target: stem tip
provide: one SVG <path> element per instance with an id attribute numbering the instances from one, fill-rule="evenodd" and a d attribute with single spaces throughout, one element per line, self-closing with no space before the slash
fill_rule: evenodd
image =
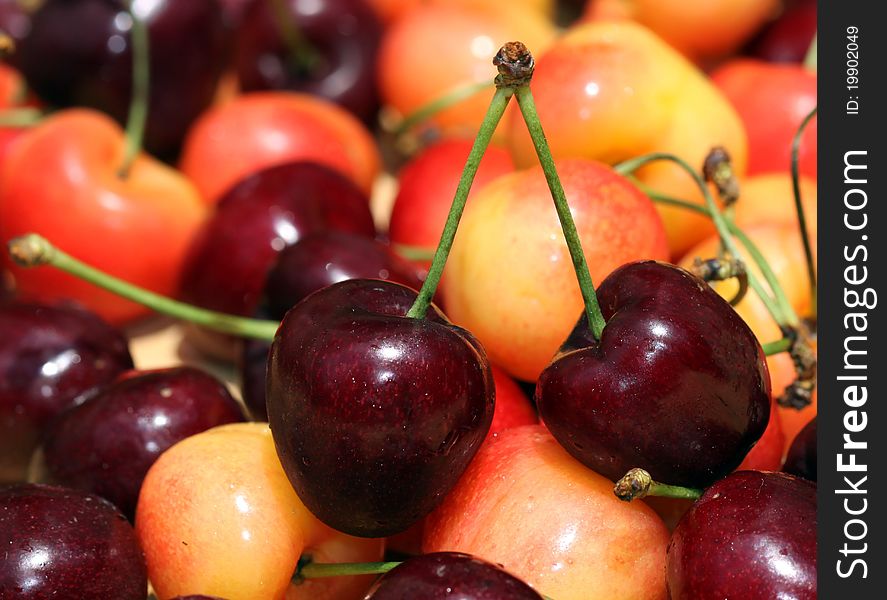
<path id="1" fill-rule="evenodd" d="M 724 147 L 713 147 L 706 157 L 703 166 L 703 173 L 706 180 L 714 183 L 722 200 L 726 206 L 732 205 L 739 197 L 739 184 L 733 172 L 730 155 Z"/>
<path id="2" fill-rule="evenodd" d="M 614 493 L 619 499 L 627 502 L 645 497 L 648 493 L 653 483 L 652 477 L 646 470 L 639 468 L 633 468 L 626 473 L 614 486 Z"/>
<path id="3" fill-rule="evenodd" d="M 499 74 L 495 82 L 498 87 L 514 87 L 527 84 L 533 75 L 535 64 L 534 59 L 528 48 L 521 41 L 509 42 L 502 46 L 493 59 L 493 64 L 497 67 Z"/>
<path id="4" fill-rule="evenodd" d="M 14 53 L 16 48 L 15 40 L 12 37 L 5 33 L 0 32 L 0 57 L 6 57 Z"/>
<path id="5" fill-rule="evenodd" d="M 43 237 L 34 233 L 30 233 L 19 237 L 14 238 L 8 242 L 8 252 L 13 261 L 18 265 L 25 268 L 35 267 L 48 264 L 50 261 L 53 250 L 52 245 Z"/>

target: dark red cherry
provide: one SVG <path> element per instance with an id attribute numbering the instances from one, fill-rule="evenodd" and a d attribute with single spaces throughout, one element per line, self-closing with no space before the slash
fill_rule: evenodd
<path id="1" fill-rule="evenodd" d="M 44 0 L 31 17 L 31 28 L 18 42 L 16 51 L 10 58 L 12 64 L 21 70 L 29 85 L 44 101 L 59 106 L 88 106 L 106 112 L 122 123 L 126 121 L 129 112 L 132 82 L 132 58 L 130 38 L 131 19 L 124 0 Z M 150 65 L 149 102 L 145 144 L 150 151 L 168 157 L 177 150 L 190 123 L 213 102 L 218 82 L 230 51 L 231 33 L 225 24 L 217 0 L 156 1 L 135 3 L 148 28 Z"/>
<path id="2" fill-rule="evenodd" d="M 799 63 L 803 61 L 814 39 L 817 28 L 817 0 L 796 0 L 792 2 L 786 2 L 785 10 L 774 22 L 770 24 L 757 36 L 751 45 L 751 54 L 768 62 L 787 63 Z"/>
<path id="3" fill-rule="evenodd" d="M 335 102 L 365 121 L 372 121 L 378 107 L 378 97 L 375 84 L 376 57 L 382 34 L 382 27 L 375 12 L 365 0 L 256 0 L 244 14 L 238 29 L 236 67 L 242 90 L 286 89 L 307 92 Z M 304 41 L 304 47 L 296 49 L 286 40 L 294 33 Z"/>
<path id="4" fill-rule="evenodd" d="M 336 231 L 324 231 L 308 235 L 282 251 L 267 278 L 261 314 L 262 318 L 282 319 L 289 309 L 313 292 L 338 282 L 350 279 L 367 278 L 395 281 L 418 290 L 422 283 L 417 266 L 398 256 L 386 245 L 376 240 L 349 233 Z M 270 344 L 257 340 L 245 340 L 239 356 L 243 398 L 253 418 L 267 420 L 265 401 L 265 371 Z"/>
<path id="5" fill-rule="evenodd" d="M 48 430 L 43 446 L 43 455 L 48 479 L 53 482 L 89 491 L 110 500 L 132 520 L 134 516 L 141 484 L 148 470 L 161 453 L 178 441 L 215 426 L 244 420 L 241 409 L 224 385 L 214 377 L 193 367 L 177 367 L 158 371 L 136 372 L 108 386 L 87 401 L 61 415 Z"/>
<path id="6" fill-rule="evenodd" d="M 680 521 L 673 533 L 667 553 L 667 586 L 670 600 L 772 600 L 778 598 L 813 600 L 817 597 L 816 581 L 817 531 L 816 486 L 808 481 L 781 473 L 742 471 L 731 475 L 711 486 Z"/>
<path id="7" fill-rule="evenodd" d="M 675 266 L 652 261 L 627 264 L 610 274 L 598 288 L 598 297 L 606 323 L 599 344 L 593 340 L 583 318 L 551 364 L 541 373 L 535 393 L 542 420 L 566 450 L 588 467 L 616 481 L 634 466 L 648 470 L 655 480 L 683 486 L 704 487 L 735 469 L 765 429 L 770 413 L 770 382 L 764 354 L 753 333 L 727 302 L 700 279 Z"/>
<path id="8" fill-rule="evenodd" d="M 493 414 L 495 392 L 487 356 L 470 333 L 449 323 L 433 304 L 422 319 L 405 317 L 417 295 L 415 291 L 392 282 L 358 279 L 335 284 L 310 295 L 287 313 L 275 338 L 268 363 L 267 406 L 270 425 L 281 464 L 302 501 L 324 523 L 348 534 L 369 537 L 384 537 L 407 529 L 439 504 L 467 466 L 487 434 Z"/>
<path id="9" fill-rule="evenodd" d="M 145 600 L 147 588 L 147 574 L 143 556 L 135 532 L 124 516 L 110 503 L 86 492 L 59 487 L 29 484 L 0 487 L 0 545 L 3 549 L 3 559 L 0 563 L 0 597 L 20 600 L 45 598 Z"/>
<path id="10" fill-rule="evenodd" d="M 0 424 L 0 483 L 25 480 L 29 460 L 50 421 L 66 408 L 83 400 L 133 366 L 126 339 L 122 334 L 93 314 L 86 311 L 69 307 L 53 307 L 30 304 L 13 303 L 0 306 Z"/>
<path id="11" fill-rule="evenodd" d="M 790 447 L 782 471 L 816 482 L 817 478 L 817 427 L 815 416 L 796 436 Z"/>
<path id="12" fill-rule="evenodd" d="M 266 303 L 272 314 L 281 318 L 290 308 L 313 292 L 329 285 L 350 279 L 360 278 L 388 280 L 397 282 L 417 290 L 421 287 L 420 268 L 397 255 L 388 245 L 366 237 L 338 231 L 326 231 L 312 234 L 282 251 L 268 275 L 265 288 Z"/>
<path id="13" fill-rule="evenodd" d="M 181 296 L 185 301 L 218 311 L 242 315 L 251 315 L 257 308 L 268 272 L 279 252 L 309 233 L 333 229 L 346 231 L 372 238 L 375 230 L 368 199 L 353 183 L 332 170 L 314 163 L 294 162 L 268 168 L 247 177 L 226 193 L 217 206 L 214 214 L 196 234 L 184 266 L 181 282 Z"/>
<path id="14" fill-rule="evenodd" d="M 496 565 L 463 553 L 451 552 L 440 552 L 410 558 L 387 573 L 377 581 L 367 594 L 364 600 L 448 600 L 457 598 L 461 600 L 542 600 L 542 596 L 527 584 Z"/>

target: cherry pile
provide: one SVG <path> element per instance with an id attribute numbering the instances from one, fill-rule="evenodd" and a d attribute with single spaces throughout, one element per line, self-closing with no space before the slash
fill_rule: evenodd
<path id="1" fill-rule="evenodd" d="M 635 600 L 816 598 L 816 143 L 815 4 L 808 0 L 714 0 L 710 11 L 694 11 L 677 1 L 529 0 L 403 0 L 48 0 L 38 3 L 0 1 L 0 234 L 6 244 L 0 312 L 0 598 L 394 600 L 411 598 Z M 157 334 L 181 336 L 176 354 L 147 360 L 143 344 Z"/>

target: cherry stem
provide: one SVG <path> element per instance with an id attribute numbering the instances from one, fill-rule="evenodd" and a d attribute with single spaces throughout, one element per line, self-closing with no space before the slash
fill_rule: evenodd
<path id="1" fill-rule="evenodd" d="M 125 134 L 125 144 L 123 160 L 117 175 L 124 180 L 127 176 L 142 146 L 148 113 L 150 69 L 149 54 L 149 45 L 147 27 L 143 20 L 133 9 L 134 0 L 129 2 L 129 12 L 131 19 L 131 39 L 133 63 L 132 68 L 133 73 L 132 80 L 131 98 Z"/>
<path id="2" fill-rule="evenodd" d="M 357 563 L 314 563 L 310 556 L 303 556 L 299 561 L 296 571 L 292 578 L 293 583 L 299 584 L 308 579 L 377 574 L 384 574 L 402 563 L 400 562 L 379 562 Z"/>
<path id="3" fill-rule="evenodd" d="M 431 261 L 434 256 L 434 250 L 423 246 L 420 246 L 394 243 L 392 247 L 395 252 L 402 257 L 414 261 Z"/>
<path id="4" fill-rule="evenodd" d="M 426 278 L 413 304 L 406 315 L 412 318 L 424 318 L 438 285 L 456 234 L 459 222 L 463 213 L 469 192 L 480 163 L 491 140 L 494 132 L 513 94 L 513 87 L 506 85 L 498 86 L 475 139 L 465 165 L 438 245 Z"/>
<path id="5" fill-rule="evenodd" d="M 649 197 L 656 203 L 675 206 L 696 212 L 710 217 L 710 212 L 706 207 L 659 193 L 637 180 L 632 178 L 634 183 Z M 777 323 L 783 322 L 785 318 L 773 299 L 765 290 L 755 275 L 751 272 L 747 271 L 748 282 L 750 287 L 754 290 L 768 311 Z M 741 231 L 731 222 L 727 222 L 732 234 Z M 746 237 L 747 241 L 752 242 Z"/>
<path id="6" fill-rule="evenodd" d="M 777 340 L 762 344 L 762 348 L 766 356 L 770 356 L 784 352 L 786 352 L 790 350 L 793 344 L 793 339 L 786 337 Z"/>
<path id="7" fill-rule="evenodd" d="M 31 107 L 22 107 L 20 108 L 13 108 L 0 111 L 0 127 L 21 128 L 26 128 L 36 125 L 44 118 L 44 114 L 41 110 Z"/>
<path id="8" fill-rule="evenodd" d="M 15 52 L 16 47 L 15 40 L 11 36 L 4 32 L 0 31 L 0 59 L 5 58 L 9 56 Z"/>
<path id="9" fill-rule="evenodd" d="M 578 233 L 566 197 L 564 190 L 557 173 L 554 161 L 537 113 L 532 94 L 528 82 L 515 89 L 515 95 L 547 181 L 569 251 L 582 296 L 590 329 L 595 339 L 599 340 L 606 323 L 600 308 L 592 279 Z"/>
<path id="10" fill-rule="evenodd" d="M 317 65 L 320 55 L 316 48 L 307 40 L 288 9 L 285 0 L 272 0 L 271 5 L 274 14 L 274 18 L 278 31 L 286 46 L 288 54 L 287 58 L 289 63 L 298 71 L 309 72 Z"/>
<path id="11" fill-rule="evenodd" d="M 395 137 L 400 137 L 419 124 L 424 122 L 439 113 L 493 86 L 494 80 L 471 83 L 456 87 L 450 91 L 420 107 L 403 119 L 394 132 Z"/>
<path id="12" fill-rule="evenodd" d="M 702 495 L 703 491 L 699 489 L 664 484 L 654 481 L 651 476 L 646 470 L 639 468 L 633 468 L 614 485 L 614 493 L 619 499 L 628 502 L 649 496 L 696 500 Z"/>
<path id="13" fill-rule="evenodd" d="M 768 303 L 769 297 L 751 273 L 749 273 L 749 283 L 765 304 L 779 326 L 797 327 L 800 322 L 785 294 L 779 281 L 766 259 L 753 243 L 732 221 L 721 213 L 708 187 L 700 175 L 684 160 L 674 155 L 666 153 L 653 153 L 625 161 L 615 166 L 615 170 L 624 175 L 629 175 L 648 163 L 660 160 L 666 160 L 674 163 L 687 172 L 694 181 L 704 197 L 708 215 L 714 223 L 722 244 L 735 257 L 741 256 L 732 236 L 739 239 L 761 271 L 773 294 L 772 303 Z"/>
<path id="14" fill-rule="evenodd" d="M 224 333 L 268 341 L 272 341 L 279 326 L 279 322 L 252 319 L 208 310 L 171 299 L 134 285 L 89 266 L 52 245 L 48 240 L 37 234 L 31 233 L 11 240 L 8 244 L 9 254 L 15 263 L 26 268 L 49 265 L 106 290 L 147 307 L 157 312 L 201 325 Z"/>
<path id="15" fill-rule="evenodd" d="M 292 578 L 292 582 L 297 585 L 301 584 L 307 579 L 378 574 L 384 574 L 403 563 L 398 561 L 388 562 L 346 563 L 315 563 L 309 555 L 300 558 L 295 572 Z M 546 600 L 552 600 L 549 596 L 541 595 Z"/>
<path id="16" fill-rule="evenodd" d="M 810 289 L 812 315 L 815 317 L 817 313 L 817 281 L 808 226 L 802 203 L 800 184 L 799 159 L 800 147 L 803 134 L 808 125 L 817 113 L 817 108 L 815 108 L 802 120 L 793 138 L 791 149 L 791 176 L 794 200 L 804 249 Z"/>
<path id="17" fill-rule="evenodd" d="M 806 54 L 803 63 L 804 68 L 815 73 L 817 70 L 817 42 L 818 34 L 815 34 Z"/>

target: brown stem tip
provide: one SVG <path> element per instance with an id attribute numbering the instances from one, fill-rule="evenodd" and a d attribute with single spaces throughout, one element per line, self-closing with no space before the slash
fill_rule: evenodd
<path id="1" fill-rule="evenodd" d="M 691 272 L 707 282 L 714 281 L 721 281 L 733 278 L 737 279 L 739 287 L 734 297 L 730 301 L 730 305 L 736 306 L 744 297 L 748 290 L 748 275 L 745 263 L 741 260 L 728 255 L 722 257 L 706 259 L 695 257 Z"/>
<path id="2" fill-rule="evenodd" d="M 16 45 L 14 39 L 6 33 L 0 32 L 0 57 L 6 57 L 10 55 L 15 52 Z"/>
<path id="3" fill-rule="evenodd" d="M 614 485 L 614 494 L 621 500 L 629 502 L 635 499 L 639 499 L 645 497 L 648 493 L 653 483 L 652 477 L 646 470 L 639 468 L 633 468 Z"/>
<path id="4" fill-rule="evenodd" d="M 736 202 L 739 197 L 739 183 L 733 172 L 730 155 L 724 147 L 715 147 L 707 155 L 703 165 L 703 174 L 706 180 L 714 184 L 722 201 L 728 206 Z"/>
<path id="5" fill-rule="evenodd" d="M 797 374 L 796 380 L 789 385 L 777 401 L 780 406 L 800 410 L 812 403 L 812 396 L 816 386 L 817 360 L 809 330 L 804 326 L 795 328 L 783 327 L 783 335 L 792 341 L 789 353 L 793 361 Z"/>
<path id="6" fill-rule="evenodd" d="M 39 235 L 31 233 L 13 239 L 8 242 L 8 251 L 9 255 L 16 264 L 22 267 L 29 268 L 44 265 L 49 263 L 52 252 L 52 248 L 48 243 L 46 239 Z"/>
<path id="7" fill-rule="evenodd" d="M 498 52 L 493 59 L 493 64 L 497 67 L 499 74 L 496 79 L 496 87 L 515 87 L 527 84 L 532 77 L 535 65 L 534 58 L 526 46 L 520 41 L 506 43 Z"/>

